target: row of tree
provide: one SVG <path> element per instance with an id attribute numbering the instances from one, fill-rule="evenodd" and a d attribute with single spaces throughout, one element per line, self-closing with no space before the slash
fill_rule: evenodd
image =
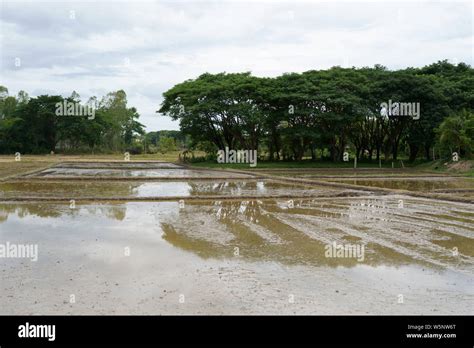
<path id="1" fill-rule="evenodd" d="M 159 152 L 164 153 L 171 151 L 182 150 L 186 149 L 188 145 L 188 141 L 187 137 L 182 134 L 182 132 L 174 130 L 162 130 L 160 131 L 156 131 L 148 132 L 145 137 L 144 148 L 144 152 L 151 153 L 155 153 Z"/>
<path id="2" fill-rule="evenodd" d="M 143 125 L 138 122 L 139 115 L 135 107 L 128 107 L 126 93 L 122 90 L 110 93 L 100 99 L 93 97 L 83 104 L 94 110 L 94 117 L 58 115 L 58 105 L 81 104 L 80 96 L 75 92 L 68 98 L 44 95 L 31 99 L 26 92 L 20 91 L 17 96 L 9 96 L 7 88 L 0 85 L 0 153 L 99 152 L 163 152 L 179 149 L 201 149 L 213 154 L 219 149 L 256 149 L 271 160 L 285 159 L 300 160 L 307 156 L 315 160 L 318 156 L 326 156 L 335 161 L 341 160 L 345 151 L 353 152 L 360 159 L 397 159 L 401 151 L 413 160 L 422 155 L 429 160 L 434 155 L 448 157 L 454 150 L 462 156 L 470 156 L 474 150 L 474 73 L 471 67 L 463 63 L 455 65 L 442 61 L 422 68 L 390 71 L 383 67 L 345 69 L 337 67 L 327 70 L 285 74 L 275 78 L 257 78 L 248 73 L 224 74 L 205 74 L 194 80 L 189 80 L 175 86 L 166 92 L 159 112 L 180 122 L 181 131 L 158 131 L 145 134 Z M 420 103 L 420 117 L 381 115 L 381 104 L 391 102 Z"/>
<path id="3" fill-rule="evenodd" d="M 106 151 L 113 152 L 134 150 L 140 137 L 145 134 L 143 125 L 138 122 L 139 115 L 135 107 L 127 107 L 127 96 L 123 90 L 109 93 L 99 101 L 95 96 L 82 105 L 80 96 L 75 92 L 69 97 L 43 95 L 31 99 L 26 92 L 20 91 L 16 97 L 8 95 L 8 89 L 0 85 L 0 153 L 48 153 L 52 151 L 71 152 L 85 152 Z M 58 113 L 58 108 L 63 105 L 79 105 L 94 111 L 94 116 L 69 113 L 61 108 L 62 113 Z"/>
<path id="4" fill-rule="evenodd" d="M 258 149 L 259 154 L 265 153 L 269 159 L 301 160 L 306 156 L 316 159 L 318 153 L 337 161 L 342 160 L 344 152 L 349 150 L 360 159 L 397 159 L 402 148 L 412 162 L 420 155 L 429 160 L 434 156 L 447 156 L 456 150 L 461 156 L 470 156 L 474 149 L 474 69 L 463 63 L 453 65 L 444 60 L 429 66 L 392 71 L 378 65 L 372 68 L 348 68 L 334 67 L 328 70 L 314 70 L 301 73 L 290 73 L 274 78 L 261 78 L 253 76 L 249 73 L 213 74 L 206 73 L 193 80 L 188 80 L 175 86 L 164 93 L 164 100 L 158 112 L 175 120 L 179 120 L 182 133 L 190 138 L 190 146 L 204 149 L 211 153 L 226 147 L 233 149 Z M 391 102 L 420 103 L 420 117 L 381 115 L 381 104 Z"/>

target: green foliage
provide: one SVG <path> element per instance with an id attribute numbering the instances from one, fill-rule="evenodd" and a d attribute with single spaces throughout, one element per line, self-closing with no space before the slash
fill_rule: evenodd
<path id="1" fill-rule="evenodd" d="M 134 151 L 138 151 L 135 141 L 138 136 L 144 134 L 143 125 L 138 122 L 139 115 L 134 107 L 128 109 L 125 91 L 111 92 L 99 102 L 95 97 L 89 99 L 85 104 L 81 103 L 80 96 L 75 92 L 68 98 L 44 95 L 31 99 L 26 92 L 20 91 L 17 98 L 8 95 L 8 89 L 0 85 L 0 153 L 11 153 L 15 152 L 28 153 L 48 153 L 52 151 L 59 152 L 122 151 L 128 148 L 134 147 Z M 64 101 L 75 103 L 93 108 L 95 112 L 94 117 L 82 116 L 68 116 L 56 115 L 57 104 Z"/>
<path id="2" fill-rule="evenodd" d="M 362 162 L 383 159 L 390 163 L 400 156 L 407 156 L 412 163 L 422 156 L 429 160 L 434 152 L 446 156 L 455 151 L 466 157 L 473 155 L 474 69 L 463 63 L 453 65 L 445 60 L 424 67 L 391 71 L 380 65 L 358 69 L 336 67 L 326 70 L 313 70 L 300 73 L 290 73 L 272 78 L 255 77 L 248 73 L 203 74 L 196 79 L 182 82 L 164 93 L 164 99 L 158 112 L 180 122 L 180 131 L 160 131 L 145 133 L 143 125 L 138 121 L 140 116 L 136 108 L 127 106 L 127 94 L 122 90 L 111 92 L 100 99 L 93 97 L 84 103 L 75 91 L 67 98 L 45 95 L 32 98 L 22 90 L 15 96 L 10 96 L 6 87 L 0 85 L 0 153 L 101 152 L 164 153 L 176 150 L 204 150 L 207 154 L 206 159 L 214 159 L 217 150 L 227 147 L 234 149 L 259 150 L 259 156 L 271 160 L 298 161 L 321 158 L 341 163 L 345 151 Z M 381 103 L 389 101 L 419 103 L 421 110 L 420 119 L 403 116 L 383 117 L 380 113 Z M 65 101 L 94 107 L 95 118 L 56 116 L 56 104 Z"/>
<path id="3" fill-rule="evenodd" d="M 439 147 L 443 154 L 450 157 L 453 152 L 457 152 L 461 156 L 471 156 L 474 151 L 474 114 L 472 111 L 462 110 L 462 111 L 452 115 L 443 120 L 443 121 L 436 130 L 439 137 Z"/>
<path id="4" fill-rule="evenodd" d="M 348 69 L 337 67 L 325 70 L 286 74 L 273 78 L 257 78 L 248 73 L 218 74 L 204 74 L 193 80 L 184 81 L 164 93 L 164 100 L 158 112 L 179 122 L 183 135 L 188 136 L 190 147 L 195 148 L 202 143 L 213 143 L 204 150 L 211 155 L 217 149 L 258 149 L 259 153 L 265 153 L 268 159 L 301 160 L 308 157 L 315 160 L 318 154 L 329 157 L 333 161 L 341 161 L 345 151 L 353 152 L 358 159 L 378 160 L 383 156 L 387 160 L 397 160 L 400 152 L 409 156 L 410 162 L 414 162 L 421 153 L 429 160 L 437 138 L 434 130 L 451 114 L 464 108 L 472 111 L 474 106 L 474 70 L 465 64 L 452 65 L 445 60 L 419 69 L 410 68 L 391 72 L 379 64 L 372 68 Z M 396 116 L 384 117 L 380 114 L 381 104 L 390 102 L 420 103 L 420 119 L 415 119 L 409 116 Z"/>
<path id="5" fill-rule="evenodd" d="M 172 138 L 174 139 L 176 144 L 181 148 L 185 148 L 189 145 L 186 138 L 182 133 L 183 132 L 172 130 L 163 130 L 159 131 L 156 131 L 147 133 L 146 136 L 146 140 L 147 144 L 152 145 L 156 147 L 159 145 L 160 137 L 164 136 L 167 137 Z"/>
<path id="6" fill-rule="evenodd" d="M 175 139 L 165 136 L 161 136 L 160 138 L 158 147 L 160 152 L 163 154 L 164 154 L 171 151 L 175 151 L 177 148 L 175 143 Z"/>

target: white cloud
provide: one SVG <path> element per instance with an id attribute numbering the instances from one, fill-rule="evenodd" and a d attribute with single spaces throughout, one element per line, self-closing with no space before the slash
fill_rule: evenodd
<path id="1" fill-rule="evenodd" d="M 112 90 L 125 89 L 131 106 L 136 106 L 149 130 L 178 128 L 177 124 L 155 113 L 161 101 L 161 94 L 175 84 L 206 72 L 226 72 L 250 71 L 259 76 L 274 76 L 285 72 L 327 68 L 336 65 L 371 66 L 378 63 L 394 69 L 410 66 L 421 66 L 445 59 L 472 64 L 472 2 L 413 2 L 299 1 L 227 1 L 221 2 L 189 0 L 176 2 L 166 1 L 83 1 L 59 2 L 3 1 L 0 6 L 1 54 L 1 84 L 7 86 L 13 95 L 22 89 L 33 95 L 44 93 L 69 95 L 74 89 L 85 99 L 93 95 L 101 96 Z M 21 58 L 22 67 L 14 67 L 15 57 Z M 74 11 L 74 20 L 70 11 Z"/>

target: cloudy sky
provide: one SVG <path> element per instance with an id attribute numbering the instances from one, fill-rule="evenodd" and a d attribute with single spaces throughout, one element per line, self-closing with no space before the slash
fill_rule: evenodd
<path id="1" fill-rule="evenodd" d="M 171 1 L 18 1 L 0 0 L 0 85 L 6 86 L 12 95 L 23 89 L 33 96 L 44 94 L 59 94 L 68 97 L 74 89 L 86 100 L 93 95 L 101 97 L 110 91 L 124 89 L 128 95 L 129 105 L 137 107 L 147 130 L 178 129 L 178 124 L 155 113 L 162 100 L 162 93 L 177 83 L 206 73 L 250 71 L 256 76 L 275 76 L 285 72 L 300 72 L 312 69 L 324 69 L 335 65 L 360 67 L 381 64 L 393 69 L 425 65 L 444 59 L 473 65 L 473 21 L 474 13 L 472 1 L 363 1 L 213 1 L 193 0 Z"/>

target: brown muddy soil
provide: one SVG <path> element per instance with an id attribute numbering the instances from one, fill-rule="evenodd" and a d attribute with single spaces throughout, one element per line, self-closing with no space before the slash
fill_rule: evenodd
<path id="1" fill-rule="evenodd" d="M 383 188 L 409 190 L 410 191 L 437 192 L 462 192 L 463 190 L 474 190 L 474 178 L 458 177 L 451 177 L 424 177 L 423 178 L 417 177 L 416 178 L 410 177 L 400 179 L 398 178 L 387 180 L 386 177 L 382 178 L 378 177 L 369 179 L 366 178 L 362 179 L 356 178 L 358 179 L 349 178 L 351 179 L 331 179 L 330 182 L 336 182 L 347 183 L 355 185 L 379 187 Z"/>
<path id="2" fill-rule="evenodd" d="M 405 194 L 386 186 L 377 187 L 353 185 L 349 188 L 323 181 L 300 183 L 257 178 L 227 171 L 199 171 L 153 163 L 136 164 L 113 162 L 106 164 L 62 164 L 42 172 L 0 183 L 0 243 L 38 244 L 38 261 L 22 258 L 0 258 L 0 314 L 472 314 L 474 310 L 474 204 L 413 196 L 423 193 L 423 188 L 403 187 Z M 93 180 L 96 172 L 106 178 L 129 177 L 146 178 L 138 172 L 167 177 L 172 172 L 182 172 L 182 179 L 168 182 Z M 334 244 L 363 248 L 363 254 L 328 255 L 327 249 Z M 443 184 L 436 183 L 431 189 L 441 195 L 453 195 L 450 190 L 465 189 L 451 186 L 457 179 L 447 178 Z M 204 176 L 200 181 L 186 179 L 190 174 L 194 179 L 209 174 L 228 179 L 222 180 Z M 170 201 L 131 202 L 146 197 Z M 103 202 L 122 196 L 123 201 Z M 64 203 L 46 201 L 64 198 Z M 59 170 L 63 179 L 54 181 Z M 78 201 L 73 207 L 69 203 L 69 198 Z M 88 181 L 75 180 L 86 176 Z M 80 202 L 89 196 L 90 202 Z"/>
<path id="3" fill-rule="evenodd" d="M 358 196 L 361 192 L 353 190 L 332 190 L 324 186 L 314 185 L 310 187 L 299 185 L 285 184 L 268 180 L 257 180 L 237 181 L 233 179 L 224 181 L 214 180 L 200 181 L 196 180 L 192 181 L 141 182 L 137 181 L 128 182 L 124 181 L 115 182 L 111 181 L 100 182 L 71 180 L 65 181 L 48 181 L 44 182 L 20 180 L 0 183 L 0 199 L 11 201 L 20 201 L 60 200 L 67 201 L 71 199 L 80 200 L 113 200 L 132 201 L 137 199 L 144 200 L 158 200 L 171 197 L 177 197 L 181 199 L 197 198 L 202 199 L 228 199 L 246 197 L 250 198 L 267 197 L 299 197 Z"/>
<path id="4" fill-rule="evenodd" d="M 191 170 L 179 168 L 149 169 L 134 170 L 126 169 L 101 169 L 59 167 L 51 168 L 33 174 L 27 175 L 24 177 L 57 178 L 69 177 L 73 178 L 80 177 L 90 177 L 127 178 L 131 177 L 134 178 L 139 177 L 154 178 L 171 177 L 175 178 L 202 177 L 210 177 L 210 178 L 222 176 L 222 173 L 216 171 L 206 170 Z M 232 174 L 225 175 L 230 178 L 249 177 L 251 175 L 232 173 Z"/>

